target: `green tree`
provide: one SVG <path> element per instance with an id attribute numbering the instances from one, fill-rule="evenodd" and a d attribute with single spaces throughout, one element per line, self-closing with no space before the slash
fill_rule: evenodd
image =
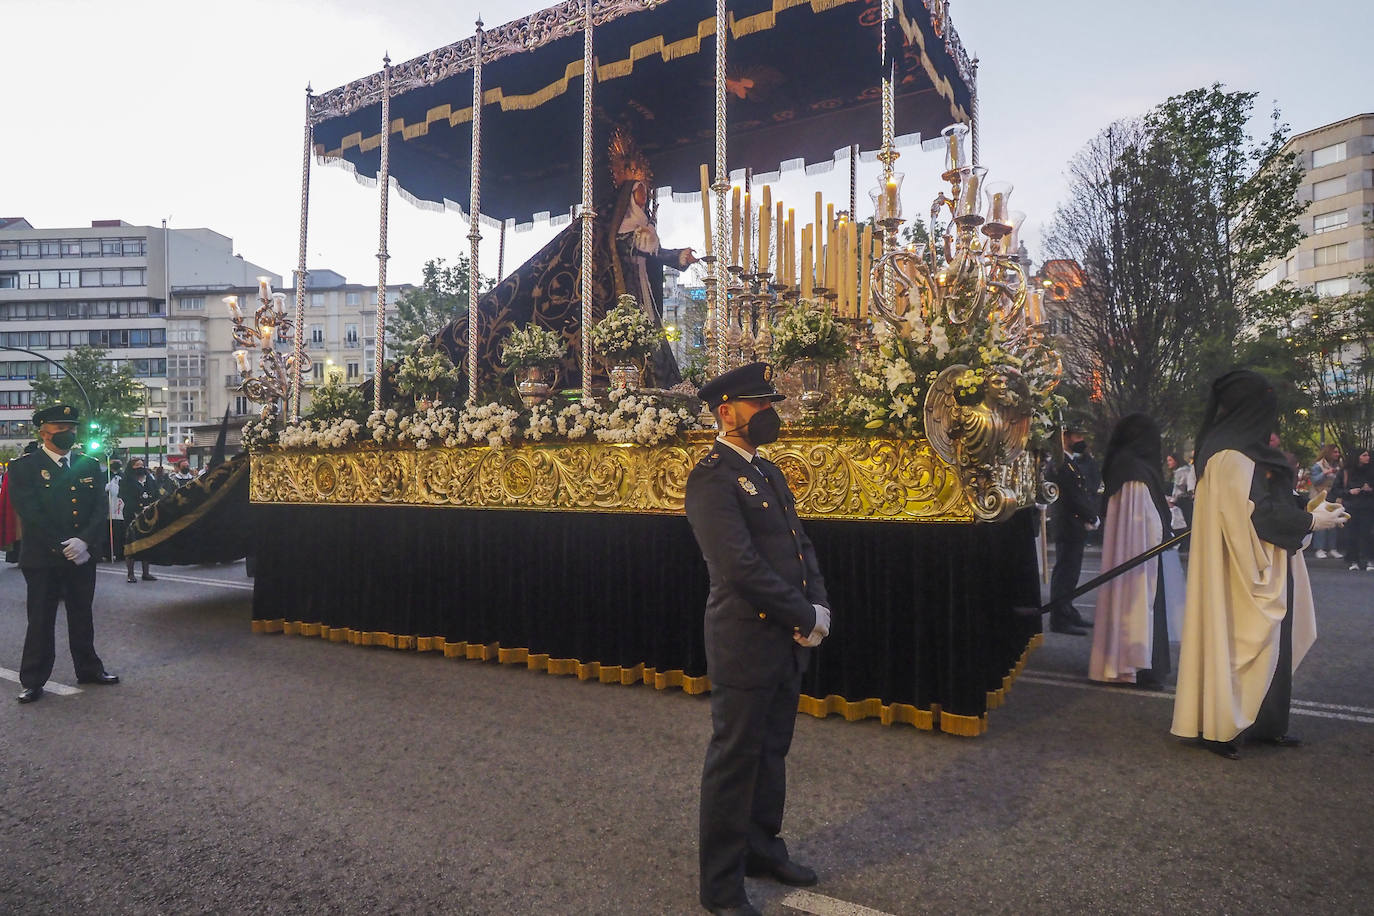
<path id="1" fill-rule="evenodd" d="M 41 372 L 32 385 L 34 409 L 62 402 L 79 408 L 83 416 L 78 438 L 93 457 L 105 457 L 116 447 L 121 436 L 133 433 L 143 406 L 143 391 L 129 364 L 116 369 L 102 348 L 83 345 L 75 348 L 59 360 L 64 370 L 59 374 Z"/>
<path id="2" fill-rule="evenodd" d="M 1236 362 L 1236 341 L 1258 310 L 1256 284 L 1265 261 L 1287 254 L 1302 236 L 1295 220 L 1304 208 L 1295 195 L 1303 174 L 1293 155 L 1281 152 L 1286 130 L 1276 119 L 1268 135 L 1256 139 L 1246 131 L 1256 94 L 1226 91 L 1216 85 L 1170 98 L 1139 119 L 1118 121 L 1105 129 L 1070 162 L 1070 197 L 1056 212 L 1045 246 L 1049 256 L 1075 259 L 1084 270 L 1086 286 L 1071 305 L 1072 328 L 1065 360 L 1080 382 L 1102 396 L 1095 403 L 1097 428 L 1106 429 L 1123 414 L 1142 410 L 1158 419 L 1169 437 L 1185 438 L 1196 430 L 1208 381 Z"/>
<path id="3" fill-rule="evenodd" d="M 1275 386 L 1280 395 L 1286 438 L 1294 445 L 1305 444 L 1304 454 L 1325 441 L 1336 441 L 1347 455 L 1374 446 L 1374 269 L 1362 275 L 1362 289 L 1343 296 L 1319 298 L 1312 292 L 1283 284 L 1256 299 L 1257 333 L 1243 344 L 1247 360 L 1283 384 Z"/>
<path id="4" fill-rule="evenodd" d="M 469 297 L 471 271 L 469 259 L 460 255 L 452 266 L 448 266 L 442 258 L 431 259 L 424 264 L 422 285 L 406 291 L 400 296 L 387 322 L 388 352 L 408 352 L 417 339 L 429 337 L 441 330 L 456 318 L 466 313 Z M 479 292 L 486 292 L 494 286 L 494 279 L 484 277 L 479 279 Z"/>

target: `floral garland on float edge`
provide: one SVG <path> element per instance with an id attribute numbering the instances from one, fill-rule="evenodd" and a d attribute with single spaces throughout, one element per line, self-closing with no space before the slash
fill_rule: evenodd
<path id="1" fill-rule="evenodd" d="M 421 397 L 413 413 L 394 407 L 368 413 L 358 389 L 335 390 L 332 383 L 316 390 L 309 418 L 280 427 L 278 410 L 271 408 L 243 428 L 243 444 L 250 451 L 275 446 L 283 448 L 340 448 L 359 441 L 415 448 L 510 445 L 521 442 L 597 440 L 601 442 L 654 445 L 683 437 L 688 430 L 703 429 L 695 388 L 685 383 L 664 394 L 615 388 L 589 404 L 575 399 L 575 393 L 558 393 L 550 401 L 527 409 L 514 399 L 453 408 Z M 835 322 L 824 304 L 803 302 L 774 326 L 771 357 L 779 365 L 809 358 L 832 363 L 838 370 L 837 398 L 814 417 L 791 421 L 794 425 L 838 428 L 860 435 L 924 436 L 926 390 L 945 367 L 960 364 L 970 367 L 955 381 L 960 402 L 975 402 L 981 398 L 990 378 L 1007 369 L 1022 374 L 1033 392 L 1046 390 L 1053 371 L 1048 361 L 1025 360 L 1006 349 L 1007 338 L 995 314 L 958 325 L 938 316 L 928 324 L 911 315 L 900 332 L 881 320 L 868 331 L 851 331 Z M 412 393 L 429 392 L 458 378 L 446 355 L 421 348 L 401 360 L 402 371 L 412 361 L 405 387 Z M 1059 394 L 1033 395 L 1032 440 L 1047 441 L 1066 402 Z M 843 360 L 835 341 L 847 334 Z M 1021 397 L 1011 390 L 1004 397 Z"/>

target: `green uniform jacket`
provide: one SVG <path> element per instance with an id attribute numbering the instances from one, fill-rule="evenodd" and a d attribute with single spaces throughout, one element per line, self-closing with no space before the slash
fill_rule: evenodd
<path id="1" fill-rule="evenodd" d="M 21 567 L 49 567 L 71 565 L 63 555 L 62 542 L 74 536 L 83 540 L 94 555 L 98 554 L 99 546 L 108 536 L 108 503 L 104 489 L 107 477 L 98 461 L 85 456 L 69 453 L 71 467 L 64 470 L 41 449 L 13 461 L 9 466 L 11 500 L 22 524 Z"/>

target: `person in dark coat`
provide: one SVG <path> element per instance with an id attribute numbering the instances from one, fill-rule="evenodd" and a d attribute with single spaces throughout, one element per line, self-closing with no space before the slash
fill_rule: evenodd
<path id="1" fill-rule="evenodd" d="M 156 503 L 163 495 L 163 489 L 154 475 L 148 471 L 144 459 L 134 456 L 120 486 L 119 497 L 123 504 L 124 526 L 127 535 L 130 523 L 139 516 L 143 509 Z M 125 551 L 127 578 L 128 583 L 137 583 L 134 573 L 135 558 Z M 146 581 L 156 581 L 156 577 L 151 574 L 148 561 L 142 560 L 142 578 Z"/>
<path id="2" fill-rule="evenodd" d="M 807 886 L 817 882 L 816 872 L 791 860 L 781 832 L 786 789 L 785 761 L 793 734 L 802 678 L 811 649 L 830 633 L 829 602 L 814 549 L 799 520 L 794 499 L 780 468 L 755 453 L 757 447 L 776 440 L 781 422 L 771 403 L 782 399 L 771 383 L 771 366 L 755 362 L 723 374 L 702 387 L 699 395 L 715 413 L 720 433 L 709 452 L 690 472 L 685 495 L 686 513 L 708 568 L 711 583 L 704 624 L 713 731 L 703 768 L 700 816 L 700 903 L 712 913 L 756 915 L 745 891 L 744 876 L 764 876 L 788 885 Z"/>
<path id="3" fill-rule="evenodd" d="M 1051 576 L 1050 597 L 1069 594 L 1078 586 L 1088 533 L 1099 525 L 1099 494 L 1101 478 L 1096 462 L 1089 453 L 1087 441 L 1082 430 L 1070 429 L 1064 434 L 1064 457 L 1055 469 L 1051 479 L 1059 488 L 1059 495 L 1052 507 L 1056 546 L 1056 562 Z M 1085 635 L 1085 627 L 1091 626 L 1071 602 L 1056 603 L 1049 613 L 1051 631 L 1073 635 Z"/>
<path id="4" fill-rule="evenodd" d="M 42 448 L 11 462 L 9 493 L 24 530 L 19 561 L 26 582 L 28 624 L 21 663 L 19 703 L 31 703 L 41 698 L 55 662 L 55 627 L 58 603 L 65 603 L 70 648 L 78 684 L 116 684 L 120 678 L 106 671 L 94 647 L 92 606 L 97 566 L 90 552 L 106 534 L 107 505 L 104 473 L 98 461 L 72 452 L 80 416 L 76 407 L 58 404 L 36 411 L 33 420 Z"/>

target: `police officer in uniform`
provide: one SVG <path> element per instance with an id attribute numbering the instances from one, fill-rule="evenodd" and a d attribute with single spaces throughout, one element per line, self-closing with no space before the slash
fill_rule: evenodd
<path id="1" fill-rule="evenodd" d="M 94 648 L 92 604 L 97 568 L 89 549 L 107 534 L 107 502 L 104 473 L 98 461 L 69 451 L 75 443 L 79 412 L 72 406 L 57 404 L 38 410 L 32 419 L 42 447 L 10 463 L 10 494 L 24 531 L 19 562 L 26 581 L 28 625 L 21 662 L 19 703 L 31 703 L 41 698 L 55 662 L 54 635 L 58 603 L 65 602 L 70 647 L 78 684 L 117 684 L 120 678 L 106 671 Z"/>
<path id="2" fill-rule="evenodd" d="M 1050 593 L 1052 597 L 1070 593 L 1078 586 L 1088 534 L 1098 526 L 1101 483 L 1101 472 L 1090 453 L 1083 430 L 1071 429 L 1064 433 L 1064 458 L 1051 476 L 1059 488 L 1059 497 L 1053 505 L 1056 546 L 1056 562 L 1051 576 Z M 1082 636 L 1091 625 L 1071 603 L 1061 602 L 1050 610 L 1050 627 L 1053 632 Z"/>
<path id="3" fill-rule="evenodd" d="M 770 365 L 756 362 L 722 374 L 702 387 L 699 395 L 716 415 L 719 435 L 709 452 L 693 469 L 686 484 L 685 511 L 710 573 L 710 591 L 705 614 L 705 644 L 711 691 L 712 732 L 702 776 L 700 819 L 700 902 L 714 914 L 756 915 L 743 885 L 746 874 L 800 887 L 815 884 L 816 872 L 791 860 L 781 831 L 786 789 L 785 760 L 792 738 L 802 677 L 810 652 L 830 631 L 829 602 L 813 548 L 797 516 L 795 501 L 780 468 L 755 453 L 757 447 L 776 440 L 782 422 L 772 404 L 784 398 L 772 386 Z"/>

